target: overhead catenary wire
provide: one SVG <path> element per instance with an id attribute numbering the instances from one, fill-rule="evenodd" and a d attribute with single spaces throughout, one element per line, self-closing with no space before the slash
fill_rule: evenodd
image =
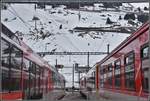
<path id="1" fill-rule="evenodd" d="M 13 15 L 17 16 L 21 20 L 21 22 L 23 22 L 23 24 L 28 28 L 30 28 L 32 26 L 28 23 L 26 21 L 24 21 L 24 19 L 16 11 L 10 4 L 11 10 L 10 9 L 7 10 L 12 13 Z M 12 11 L 11 11 L 12 10 Z"/>

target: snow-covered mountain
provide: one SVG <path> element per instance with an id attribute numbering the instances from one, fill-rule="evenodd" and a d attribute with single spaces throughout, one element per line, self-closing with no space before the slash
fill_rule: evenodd
<path id="1" fill-rule="evenodd" d="M 116 33 L 112 32 L 97 32 L 93 31 L 89 32 L 75 32 L 72 30 L 76 27 L 109 27 L 113 26 L 117 25 L 122 26 L 133 26 L 130 24 L 128 24 L 128 21 L 124 20 L 124 15 L 128 12 L 133 12 L 142 4 L 135 3 L 137 4 L 122 4 L 124 5 L 119 8 L 119 12 L 114 9 L 108 9 L 102 8 L 98 6 L 92 7 L 84 7 L 80 10 L 76 10 L 66 9 L 66 7 L 65 6 L 61 6 L 53 8 L 52 7 L 47 5 L 45 9 L 41 9 L 37 8 L 35 10 L 35 5 L 33 4 L 15 4 L 7 5 L 7 9 L 3 9 L 1 13 L 2 19 L 2 23 L 3 23 L 15 33 L 21 36 L 18 37 L 23 37 L 23 39 L 34 51 L 39 52 L 47 51 L 60 52 L 86 52 L 90 51 L 97 52 L 106 52 L 107 50 L 107 44 L 110 44 L 110 51 L 112 50 L 131 34 Z M 55 60 L 57 59 L 58 60 L 58 64 L 62 64 L 65 66 L 70 66 L 70 67 L 75 63 L 79 63 L 79 65 L 87 65 L 87 56 L 48 56 L 48 55 L 44 57 L 51 65 L 55 65 Z M 90 56 L 90 66 L 92 66 L 97 62 L 101 60 L 105 55 L 100 55 L 102 56 Z M 106 21 L 108 17 L 109 17 L 111 21 L 115 22 L 115 25 L 113 24 L 106 24 Z M 69 70 L 68 69 L 68 68 L 59 71 L 63 73 Z M 149 7 L 148 3 L 145 3 L 141 5 L 144 7 L 146 6 Z M 131 6 L 133 9 L 127 11 L 126 9 L 130 8 Z M 138 27 L 142 24 L 140 23 L 138 24 L 140 25 L 135 27 Z M 138 22 L 137 19 L 133 22 Z M 120 15 L 122 19 L 119 19 Z M 67 74 L 66 76 L 70 75 L 71 74 Z M 84 11 L 87 9 L 89 11 Z M 72 72 L 72 70 L 68 71 Z M 94 9 L 95 11 L 92 10 Z"/>

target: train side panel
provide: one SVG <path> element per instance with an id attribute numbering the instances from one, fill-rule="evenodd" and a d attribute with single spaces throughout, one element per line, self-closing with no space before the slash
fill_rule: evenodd
<path id="1" fill-rule="evenodd" d="M 143 77 L 144 72 L 146 74 L 148 71 L 150 64 L 146 64 L 148 65 L 144 68 L 143 67 L 143 60 L 141 56 L 142 55 L 142 47 L 146 45 L 148 42 L 149 37 L 148 35 L 149 31 L 148 28 L 148 24 L 145 28 L 145 26 L 138 31 L 138 33 L 137 31 L 133 37 L 129 38 L 127 42 L 121 46 L 120 45 L 121 48 L 117 50 L 117 51 L 106 58 L 100 64 L 100 79 L 101 85 L 100 91 L 101 95 L 105 95 L 106 98 L 113 97 L 114 95 L 118 95 L 113 98 L 118 98 L 118 100 L 121 98 L 127 98 L 126 101 L 137 101 L 137 99 L 141 99 L 141 101 L 147 100 L 148 95 L 148 91 L 145 91 L 144 92 L 143 86 L 143 82 L 149 78 L 147 78 L 148 74 Z M 148 82 L 147 80 L 144 84 L 146 84 L 146 88 L 147 86 Z M 145 49 L 144 52 L 148 52 L 146 49 L 148 48 L 146 47 L 144 49 Z M 149 53 L 145 53 L 143 54 L 147 54 Z M 116 91 L 116 94 L 112 94 L 115 93 Z M 148 89 L 148 88 L 145 89 L 149 90 Z"/>
<path id="2" fill-rule="evenodd" d="M 61 97 L 63 94 L 64 96 L 64 82 L 58 82 L 61 81 L 65 81 L 65 78 L 60 78 L 60 74 L 53 68 L 44 60 L 34 52 L 33 53 L 32 49 L 23 42 L 16 37 L 8 28 L 3 25 L 2 26 L 2 37 L 1 41 L 2 49 L 2 67 L 1 65 L 2 73 L 2 92 L 0 92 L 1 99 L 0 100 L 13 100 L 32 99 L 41 99 L 44 95 L 44 97 L 55 90 L 55 84 L 56 80 L 53 74 L 55 74 L 57 78 L 57 86 L 58 84 L 60 89 L 59 92 L 61 92 Z M 51 100 L 53 97 L 54 101 L 57 95 L 58 98 L 60 95 L 54 92 L 53 94 L 56 96 L 51 96 L 50 97 Z M 61 77 L 63 77 L 62 74 Z"/>

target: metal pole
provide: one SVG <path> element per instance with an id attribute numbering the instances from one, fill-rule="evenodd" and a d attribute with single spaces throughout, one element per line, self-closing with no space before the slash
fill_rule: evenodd
<path id="1" fill-rule="evenodd" d="M 100 89 L 99 85 L 100 87 L 99 81 L 100 83 L 99 79 L 100 81 L 99 77 L 100 79 L 99 74 L 99 66 L 97 62 L 96 66 L 95 79 L 96 83 L 95 81 L 96 91 L 96 96 L 98 100 L 99 98 L 99 87 Z"/>
<path id="2" fill-rule="evenodd" d="M 110 44 L 107 44 L 107 54 L 109 54 L 109 52 Z"/>
<path id="3" fill-rule="evenodd" d="M 150 62 L 150 0 L 149 1 L 149 64 Z M 150 101 L 150 65 L 149 67 L 149 77 L 148 75 L 149 79 L 148 77 L 149 83 L 148 81 L 149 85 L 148 83 L 149 87 L 149 94 L 148 101 Z"/>
<path id="4" fill-rule="evenodd" d="M 57 58 L 56 60 L 56 67 L 57 65 Z"/>
<path id="5" fill-rule="evenodd" d="M 80 9 L 80 0 L 78 1 L 79 3 L 79 16 L 78 14 L 79 18 L 79 22 L 81 18 Z"/>
<path id="6" fill-rule="evenodd" d="M 1 36 L 2 30 L 1 19 L 1 15 L 0 17 L 0 92 L 2 92 L 2 70 L 1 66 L 2 68 L 1 64 L 2 66 L 1 61 L 1 57 L 2 53 L 1 48 Z M 0 2 L 0 16 L 1 14 L 2 4 L 2 0 Z M 2 101 L 2 94 L 0 94 L 0 101 Z"/>
<path id="7" fill-rule="evenodd" d="M 35 19 L 35 30 L 37 30 L 37 24 Z"/>
<path id="8" fill-rule="evenodd" d="M 79 86 L 80 88 L 80 72 L 78 72 L 78 76 Z"/>
<path id="9" fill-rule="evenodd" d="M 75 65 L 73 63 L 72 75 L 72 92 L 73 94 L 74 82 L 74 67 Z"/>
<path id="10" fill-rule="evenodd" d="M 88 51 L 87 62 L 87 66 L 89 69 L 89 53 Z"/>

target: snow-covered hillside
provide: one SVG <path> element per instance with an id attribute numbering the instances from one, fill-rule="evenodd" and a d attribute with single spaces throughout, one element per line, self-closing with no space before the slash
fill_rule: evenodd
<path id="1" fill-rule="evenodd" d="M 131 34 L 126 34 L 110 32 L 75 32 L 74 33 L 73 28 L 77 27 L 105 27 L 112 26 L 114 25 L 105 24 L 108 17 L 116 24 L 120 26 L 132 26 L 126 22 L 128 21 L 122 19 L 123 18 L 126 13 L 124 10 L 126 5 L 127 8 L 130 5 L 125 4 L 119 9 L 123 11 L 121 11 L 117 12 L 112 10 L 108 11 L 95 12 L 91 11 L 68 10 L 63 6 L 53 8 L 50 6 L 46 6 L 46 9 L 35 9 L 35 5 L 31 4 L 14 4 L 12 5 L 7 5 L 8 8 L 6 10 L 2 10 L 2 22 L 9 28 L 14 32 L 23 37 L 23 39 L 34 51 L 39 52 L 47 51 L 66 52 L 86 52 L 90 51 L 97 52 L 106 52 L 107 50 L 107 44 L 110 44 L 110 51 L 112 50 Z M 71 66 L 75 63 L 79 63 L 79 65 L 87 65 L 87 56 L 45 56 L 44 59 L 46 59 L 51 65 L 55 65 L 55 60 L 57 59 L 58 60 L 58 64 L 62 64 L 65 66 Z M 104 56 L 105 55 L 101 56 L 90 56 L 90 66 L 92 66 L 97 62 L 101 60 Z M 141 4 L 135 4 L 135 8 L 133 9 L 137 9 L 137 5 Z M 67 71 L 65 69 L 60 71 L 62 72 L 62 73 Z M 145 3 L 141 5 L 147 6 L 149 5 Z M 123 17 L 119 20 L 119 16 Z M 102 8 L 96 8 L 100 10 Z M 133 12 L 133 10 L 132 10 L 128 12 Z M 138 27 L 141 25 L 140 23 Z M 137 20 L 134 21 L 137 22 Z M 72 72 L 72 70 L 69 71 Z"/>

